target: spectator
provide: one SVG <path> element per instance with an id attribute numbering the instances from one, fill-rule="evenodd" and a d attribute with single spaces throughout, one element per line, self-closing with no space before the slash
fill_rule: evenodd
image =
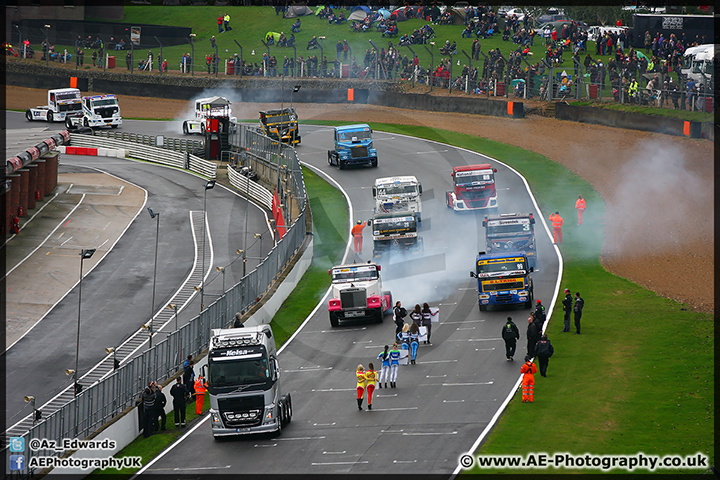
<path id="1" fill-rule="evenodd" d="M 229 25 L 230 19 L 230 15 L 227 13 L 225 13 L 223 17 L 224 28 L 226 32 L 232 29 Z"/>
<path id="2" fill-rule="evenodd" d="M 519 338 L 519 332 L 517 327 L 515 323 L 513 322 L 511 317 L 507 317 L 507 321 L 505 325 L 502 330 L 501 335 L 505 343 L 506 351 L 506 358 L 508 361 L 512 361 L 515 353 L 516 347 L 516 343 Z"/>
<path id="3" fill-rule="evenodd" d="M 217 19 L 217 22 L 219 33 L 223 33 L 223 16 L 221 13 Z"/>
<path id="4" fill-rule="evenodd" d="M 214 35 L 210 38 L 211 48 L 215 49 L 216 47 L 216 39 Z"/>
<path id="5" fill-rule="evenodd" d="M 143 420 L 143 434 L 145 438 L 147 438 L 152 435 L 155 415 L 155 401 L 154 382 L 150 382 L 144 391 L 142 396 Z"/>
<path id="6" fill-rule="evenodd" d="M 165 394 L 162 391 L 162 386 L 156 383 L 155 392 L 155 412 L 153 422 L 153 427 L 155 431 L 159 430 L 166 431 L 166 417 L 165 408 L 167 401 Z"/>
<path id="7" fill-rule="evenodd" d="M 575 303 L 573 308 L 574 314 L 574 321 L 576 329 L 576 335 L 581 333 L 581 327 L 580 329 L 582 313 L 584 306 L 584 300 L 580 296 L 579 292 L 575 292 Z"/>
<path id="8" fill-rule="evenodd" d="M 189 395 L 185 385 L 183 385 L 181 377 L 177 377 L 177 381 L 170 390 L 170 394 L 173 399 L 173 406 L 175 422 L 175 427 L 184 427 L 186 424 L 186 402 Z"/>
<path id="9" fill-rule="evenodd" d="M 539 338 L 539 331 L 537 327 L 537 324 L 534 320 L 534 314 L 530 313 L 528 320 L 527 337 L 527 346 L 528 356 L 533 357 L 535 356 L 535 346 Z"/>
<path id="10" fill-rule="evenodd" d="M 537 343 L 536 348 L 536 352 L 539 362 L 539 368 L 541 376 L 546 377 L 547 367 L 548 367 L 549 359 L 554 353 L 554 349 L 546 334 L 543 334 L 541 338 Z"/>
<path id="11" fill-rule="evenodd" d="M 299 33 L 301 26 L 301 21 L 299 18 L 292 24 L 291 29 L 291 33 Z"/>

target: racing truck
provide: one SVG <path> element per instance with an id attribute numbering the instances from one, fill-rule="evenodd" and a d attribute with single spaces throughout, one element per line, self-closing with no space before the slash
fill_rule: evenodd
<path id="1" fill-rule="evenodd" d="M 82 108 L 81 91 L 76 88 L 64 88 L 62 89 L 54 89 L 48 91 L 48 101 L 47 105 L 28 109 L 25 114 L 27 121 L 33 121 L 40 120 L 49 122 L 60 121 L 65 121 L 67 116 L 77 115 L 81 114 Z"/>
<path id="2" fill-rule="evenodd" d="M 446 193 L 447 206 L 455 211 L 468 211 L 486 209 L 492 209 L 497 210 L 498 205 L 494 174 L 498 171 L 489 164 L 477 164 L 453 167 L 451 175 L 453 179 L 454 190 Z"/>
<path id="3" fill-rule="evenodd" d="M 197 99 L 195 102 L 195 118 L 191 120 L 187 120 L 183 121 L 182 129 L 184 135 L 193 134 L 205 134 L 206 126 L 206 120 L 209 118 L 229 118 L 231 125 L 237 124 L 237 118 L 232 116 L 231 107 L 231 103 L 227 98 L 216 96 Z"/>
<path id="4" fill-rule="evenodd" d="M 66 127 L 70 129 L 82 126 L 87 127 L 109 126 L 115 128 L 122 124 L 122 119 L 117 97 L 113 94 L 101 95 L 86 96 L 82 97 L 82 111 L 80 115 L 72 116 L 68 115 L 65 119 Z"/>
<path id="5" fill-rule="evenodd" d="M 351 125 L 334 127 L 334 149 L 328 151 L 328 161 L 329 165 L 337 165 L 340 169 L 344 169 L 348 166 L 369 164 L 373 167 L 377 167 L 377 151 L 373 146 L 372 129 L 366 124 Z"/>
<path id="6" fill-rule="evenodd" d="M 532 279 L 529 274 L 533 271 L 533 267 L 529 266 L 527 256 L 521 252 L 492 254 L 480 251 L 476 259 L 476 270 L 470 272 L 470 276 L 478 280 L 478 302 L 480 312 L 491 306 L 499 306 L 522 305 L 526 308 L 530 308 L 534 297 Z"/>
<path id="7" fill-rule="evenodd" d="M 423 253 L 423 243 L 417 232 L 417 220 L 413 213 L 409 211 L 400 211 L 391 213 L 375 214 L 368 222 L 368 226 L 370 226 L 372 231 L 373 247 L 373 256 L 378 259 L 385 253 L 392 251 L 406 251 L 414 254 Z"/>
<path id="8" fill-rule="evenodd" d="M 281 376 L 272 329 L 268 324 L 254 327 L 223 329 L 212 329 L 209 349 L 206 380 L 210 403 L 211 430 L 215 438 L 226 436 L 270 432 L 279 432 L 292 421 L 292 406 L 291 395 L 282 393 L 280 380 Z"/>
<path id="9" fill-rule="evenodd" d="M 535 220 L 532 213 L 509 213 L 505 214 L 485 216 L 482 223 L 485 228 L 486 236 L 486 251 L 489 253 L 506 253 L 512 251 L 519 251 L 525 253 L 531 267 L 536 267 L 537 254 L 534 231 Z"/>
<path id="10" fill-rule="evenodd" d="M 332 278 L 331 291 L 328 308 L 331 327 L 337 327 L 342 320 L 373 320 L 380 324 L 383 320 L 384 315 L 390 312 L 392 307 L 392 294 L 388 291 L 383 291 L 380 275 L 381 265 L 369 262 L 364 264 L 360 263 L 335 266 L 328 271 Z"/>
<path id="11" fill-rule="evenodd" d="M 388 213 L 400 211 L 410 211 L 415 217 L 417 222 L 421 222 L 422 206 L 421 202 L 422 186 L 415 176 L 398 176 L 392 177 L 377 178 L 372 189 L 372 194 L 375 200 L 374 213 Z"/>
<path id="12" fill-rule="evenodd" d="M 292 145 L 301 144 L 301 137 L 299 133 L 298 116 L 294 108 L 284 108 L 282 109 L 259 111 L 261 129 L 264 134 L 274 140 Z"/>

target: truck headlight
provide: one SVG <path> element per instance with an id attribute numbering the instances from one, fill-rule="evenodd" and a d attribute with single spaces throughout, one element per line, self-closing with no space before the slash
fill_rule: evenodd
<path id="1" fill-rule="evenodd" d="M 528 292 L 527 290 L 523 290 L 518 292 L 518 295 L 523 296 L 528 296 Z"/>
<path id="2" fill-rule="evenodd" d="M 268 405 L 265 410 L 265 415 L 263 420 L 263 424 L 267 424 L 274 423 L 275 419 L 274 412 L 275 406 L 274 402 L 273 404 Z"/>
<path id="3" fill-rule="evenodd" d="M 211 411 L 211 420 L 214 425 L 218 425 L 218 427 L 221 423 L 219 414 L 217 412 Z"/>
<path id="4" fill-rule="evenodd" d="M 479 297 L 481 299 L 489 299 L 489 295 L 487 294 L 479 294 L 478 298 Z"/>

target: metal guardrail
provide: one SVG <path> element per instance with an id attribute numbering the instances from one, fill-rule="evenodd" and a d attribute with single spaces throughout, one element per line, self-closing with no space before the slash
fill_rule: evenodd
<path id="1" fill-rule="evenodd" d="M 44 438 L 59 441 L 65 438 L 85 438 L 94 433 L 110 420 L 133 406 L 145 386 L 152 380 L 164 381 L 180 371 L 182 367 L 182 360 L 187 354 L 197 355 L 207 348 L 211 329 L 230 326 L 231 312 L 245 313 L 264 297 L 285 268 L 299 251 L 306 237 L 306 197 L 302 171 L 294 148 L 275 147 L 277 155 L 270 157 L 276 164 L 274 172 L 282 173 L 275 178 L 292 188 L 289 193 L 300 212 L 285 234 L 258 265 L 196 317 L 175 331 L 169 332 L 164 340 L 141 352 L 137 350 L 116 369 L 85 389 L 55 411 L 47 411 L 42 407 L 44 418 L 31 426 L 26 432 L 13 434 L 23 438 L 27 446 L 32 439 Z M 248 128 L 242 135 L 234 138 L 245 143 L 233 143 L 236 148 L 244 148 L 255 157 L 266 158 L 268 153 L 262 149 L 273 143 L 270 139 Z M 149 146 L 128 147 L 128 142 L 122 142 L 134 157 L 152 160 L 159 152 L 143 154 L 143 150 L 159 150 Z M 33 457 L 59 455 L 53 450 L 25 450 L 27 466 Z M 6 478 L 21 479 L 33 477 L 35 471 L 5 471 Z M 73 135 L 72 143 L 90 144 L 95 143 L 89 135 Z M 10 451 L 6 437 L 5 465 L 9 466 Z M 104 147 L 119 140 L 99 139 Z M 162 151 L 163 158 L 173 157 L 172 152 Z M 33 421 L 30 414 L 24 421 Z M 197 158 L 197 163 L 206 161 Z M 268 171 L 274 170 L 268 164 Z"/>
<path id="2" fill-rule="evenodd" d="M 126 132 L 99 130 L 93 130 L 93 136 L 96 136 L 136 143 L 181 152 L 190 152 L 198 155 L 204 152 L 205 146 L 203 140 L 199 140 L 180 138 L 152 135 L 148 135 Z M 162 144 L 158 145 L 158 137 L 162 137 Z"/>
<path id="3" fill-rule="evenodd" d="M 99 148 L 121 148 L 127 150 L 130 157 L 180 168 L 187 169 L 212 179 L 216 178 L 217 174 L 217 166 L 214 162 L 206 160 L 189 153 L 178 152 L 134 142 L 89 135 L 72 133 L 70 144 L 75 146 L 79 146 Z"/>

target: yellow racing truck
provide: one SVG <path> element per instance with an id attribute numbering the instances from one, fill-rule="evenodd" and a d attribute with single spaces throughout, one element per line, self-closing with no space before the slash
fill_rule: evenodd
<path id="1" fill-rule="evenodd" d="M 298 117 L 294 108 L 284 108 L 282 109 L 268 110 L 259 112 L 260 118 L 260 125 L 263 133 L 271 139 L 292 145 L 300 144 L 301 138 L 299 131 Z"/>

